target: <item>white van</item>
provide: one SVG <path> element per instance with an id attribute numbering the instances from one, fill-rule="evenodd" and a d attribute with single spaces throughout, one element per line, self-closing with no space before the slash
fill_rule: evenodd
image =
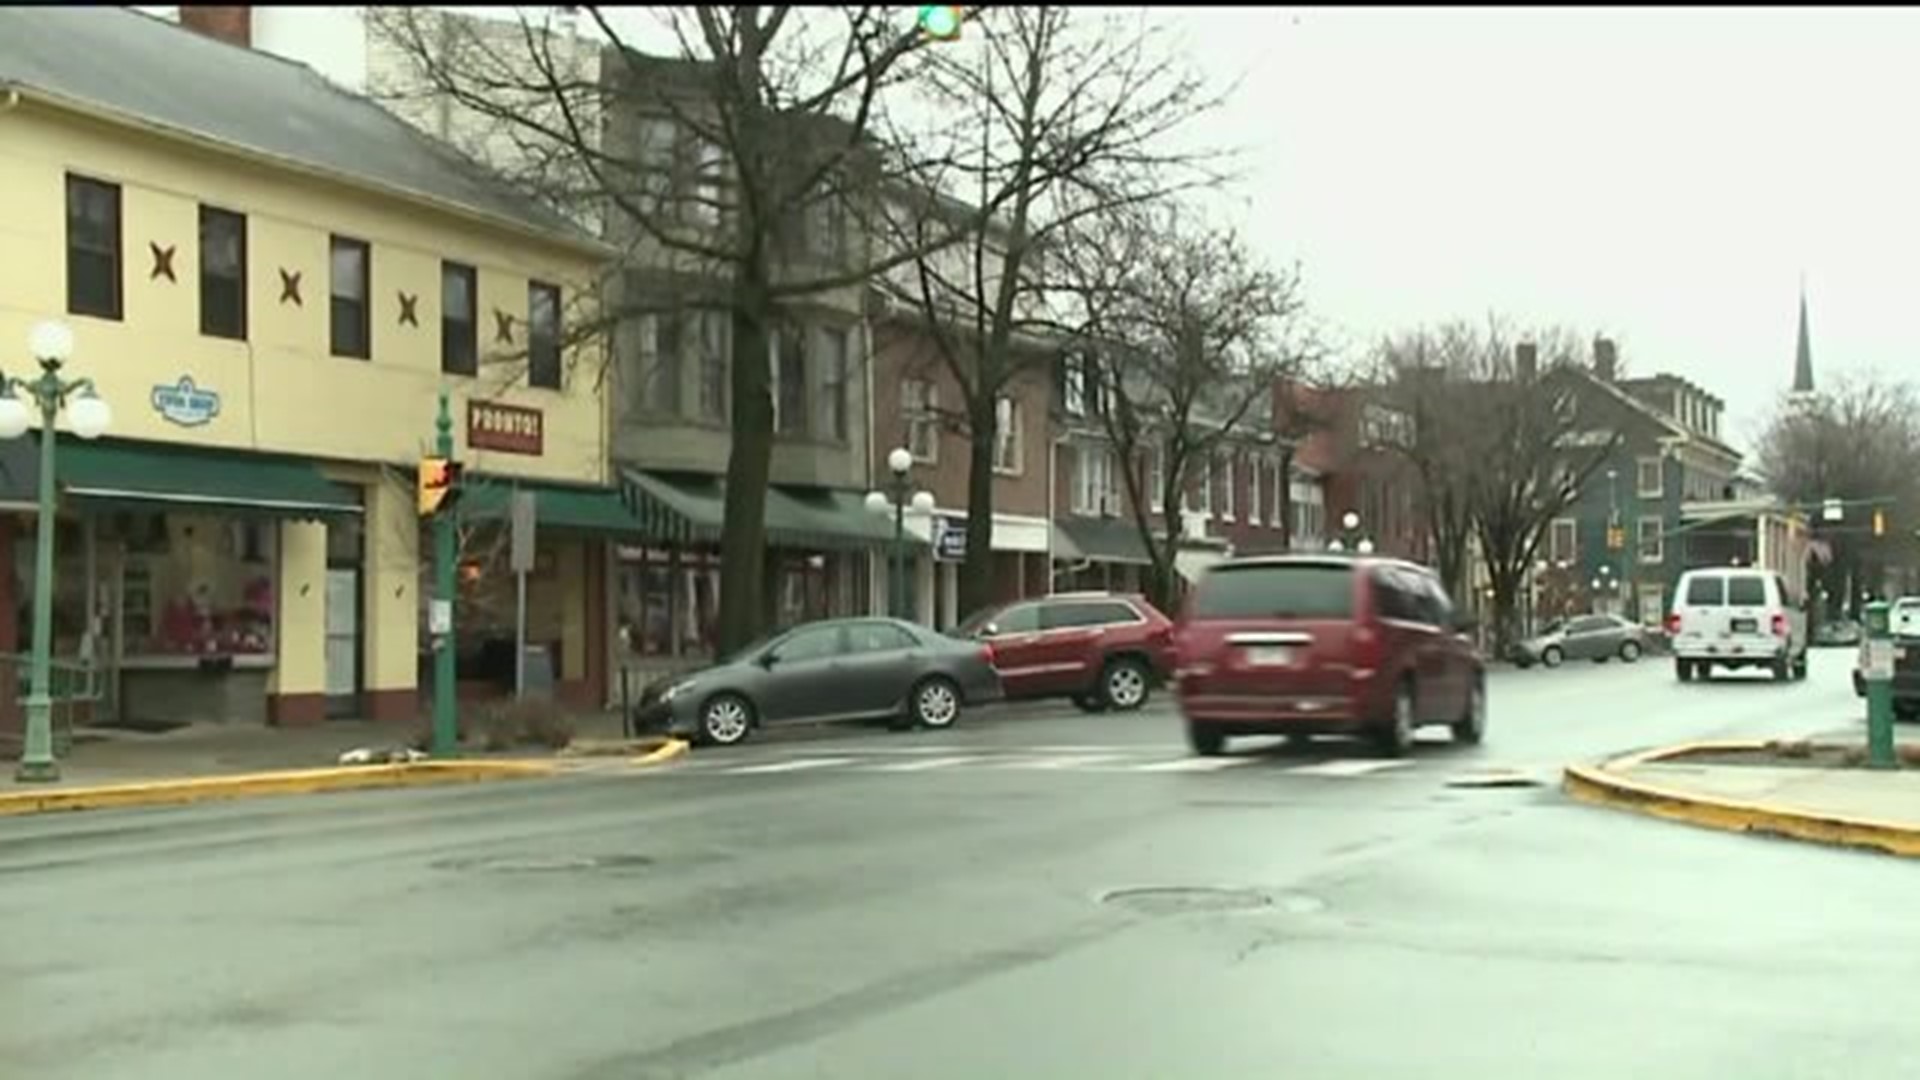
<path id="1" fill-rule="evenodd" d="M 1709 678 L 1713 666 L 1731 669 L 1758 667 L 1770 669 L 1777 681 L 1805 679 L 1807 673 L 1808 619 L 1799 598 L 1780 574 L 1750 567 L 1690 569 L 1682 575 L 1676 587 L 1674 605 L 1666 623 L 1679 681 Z"/>

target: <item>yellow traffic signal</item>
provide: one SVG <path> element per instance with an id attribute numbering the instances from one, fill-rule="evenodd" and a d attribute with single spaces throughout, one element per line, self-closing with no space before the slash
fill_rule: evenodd
<path id="1" fill-rule="evenodd" d="M 419 462 L 417 480 L 417 505 L 419 516 L 429 517 L 448 508 L 458 489 L 461 467 L 459 463 L 443 458 L 424 458 Z"/>
<path id="2" fill-rule="evenodd" d="M 957 6 L 923 5 L 919 8 L 917 24 L 920 30 L 928 38 L 941 41 L 954 41 L 960 38 L 963 21 L 961 8 Z"/>
<path id="3" fill-rule="evenodd" d="M 1885 535 L 1886 523 L 1884 509 L 1876 508 L 1873 513 L 1872 522 L 1872 534 L 1877 537 Z"/>

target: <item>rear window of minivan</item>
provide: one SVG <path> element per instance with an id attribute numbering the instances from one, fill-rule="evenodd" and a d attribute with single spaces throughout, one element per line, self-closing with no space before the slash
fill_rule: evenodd
<path id="1" fill-rule="evenodd" d="M 1715 607 L 1725 605 L 1725 578 L 1718 575 L 1694 577 L 1688 582 L 1684 602 L 1688 607 Z"/>
<path id="2" fill-rule="evenodd" d="M 1287 565 L 1217 566 L 1210 570 L 1198 587 L 1190 610 L 1192 617 L 1202 619 L 1248 619 L 1271 618 L 1332 620 L 1350 618 L 1353 612 L 1354 570 L 1348 565 Z"/>
<path id="3" fill-rule="evenodd" d="M 1727 577 L 1729 606 L 1763 606 L 1767 603 L 1765 579 L 1758 575 L 1737 575 Z"/>

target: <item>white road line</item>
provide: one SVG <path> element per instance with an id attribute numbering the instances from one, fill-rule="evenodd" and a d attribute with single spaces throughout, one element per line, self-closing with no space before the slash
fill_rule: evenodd
<path id="1" fill-rule="evenodd" d="M 1317 764 L 1284 769 L 1287 774 L 1332 777 L 1355 777 L 1409 765 L 1407 760 L 1379 759 L 1338 759 Z"/>
<path id="2" fill-rule="evenodd" d="M 1156 773 L 1173 772 L 1198 772 L 1215 771 L 1249 764 L 1254 759 L 1246 757 L 1191 757 L 1136 766 L 1128 771 Z"/>
<path id="3" fill-rule="evenodd" d="M 1097 766 L 1120 759 L 1122 755 L 1103 753 L 1069 755 L 1049 757 L 1022 757 L 1006 758 L 994 763 L 995 767 L 1012 769 L 1063 770 Z"/>
<path id="4" fill-rule="evenodd" d="M 858 759 L 847 757 L 817 757 L 804 759 L 782 761 L 765 764 L 728 768 L 719 770 L 723 775 L 756 775 L 781 773 L 851 764 Z"/>
<path id="5" fill-rule="evenodd" d="M 895 763 L 867 766 L 864 771 L 898 773 L 926 771 L 981 761 L 986 759 L 976 755 L 929 758 Z"/>

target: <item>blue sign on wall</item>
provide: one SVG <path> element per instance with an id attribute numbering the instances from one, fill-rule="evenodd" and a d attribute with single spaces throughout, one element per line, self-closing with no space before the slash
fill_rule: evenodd
<path id="1" fill-rule="evenodd" d="M 178 425 L 190 427 L 204 425 L 220 414 L 220 395 L 216 392 L 197 387 L 191 376 L 183 375 L 176 384 L 158 384 L 151 391 L 151 402 L 156 411 L 165 419 Z"/>
<path id="2" fill-rule="evenodd" d="M 934 548 L 936 558 L 947 561 L 964 561 L 966 550 L 966 518 L 946 515 L 934 518 Z"/>

